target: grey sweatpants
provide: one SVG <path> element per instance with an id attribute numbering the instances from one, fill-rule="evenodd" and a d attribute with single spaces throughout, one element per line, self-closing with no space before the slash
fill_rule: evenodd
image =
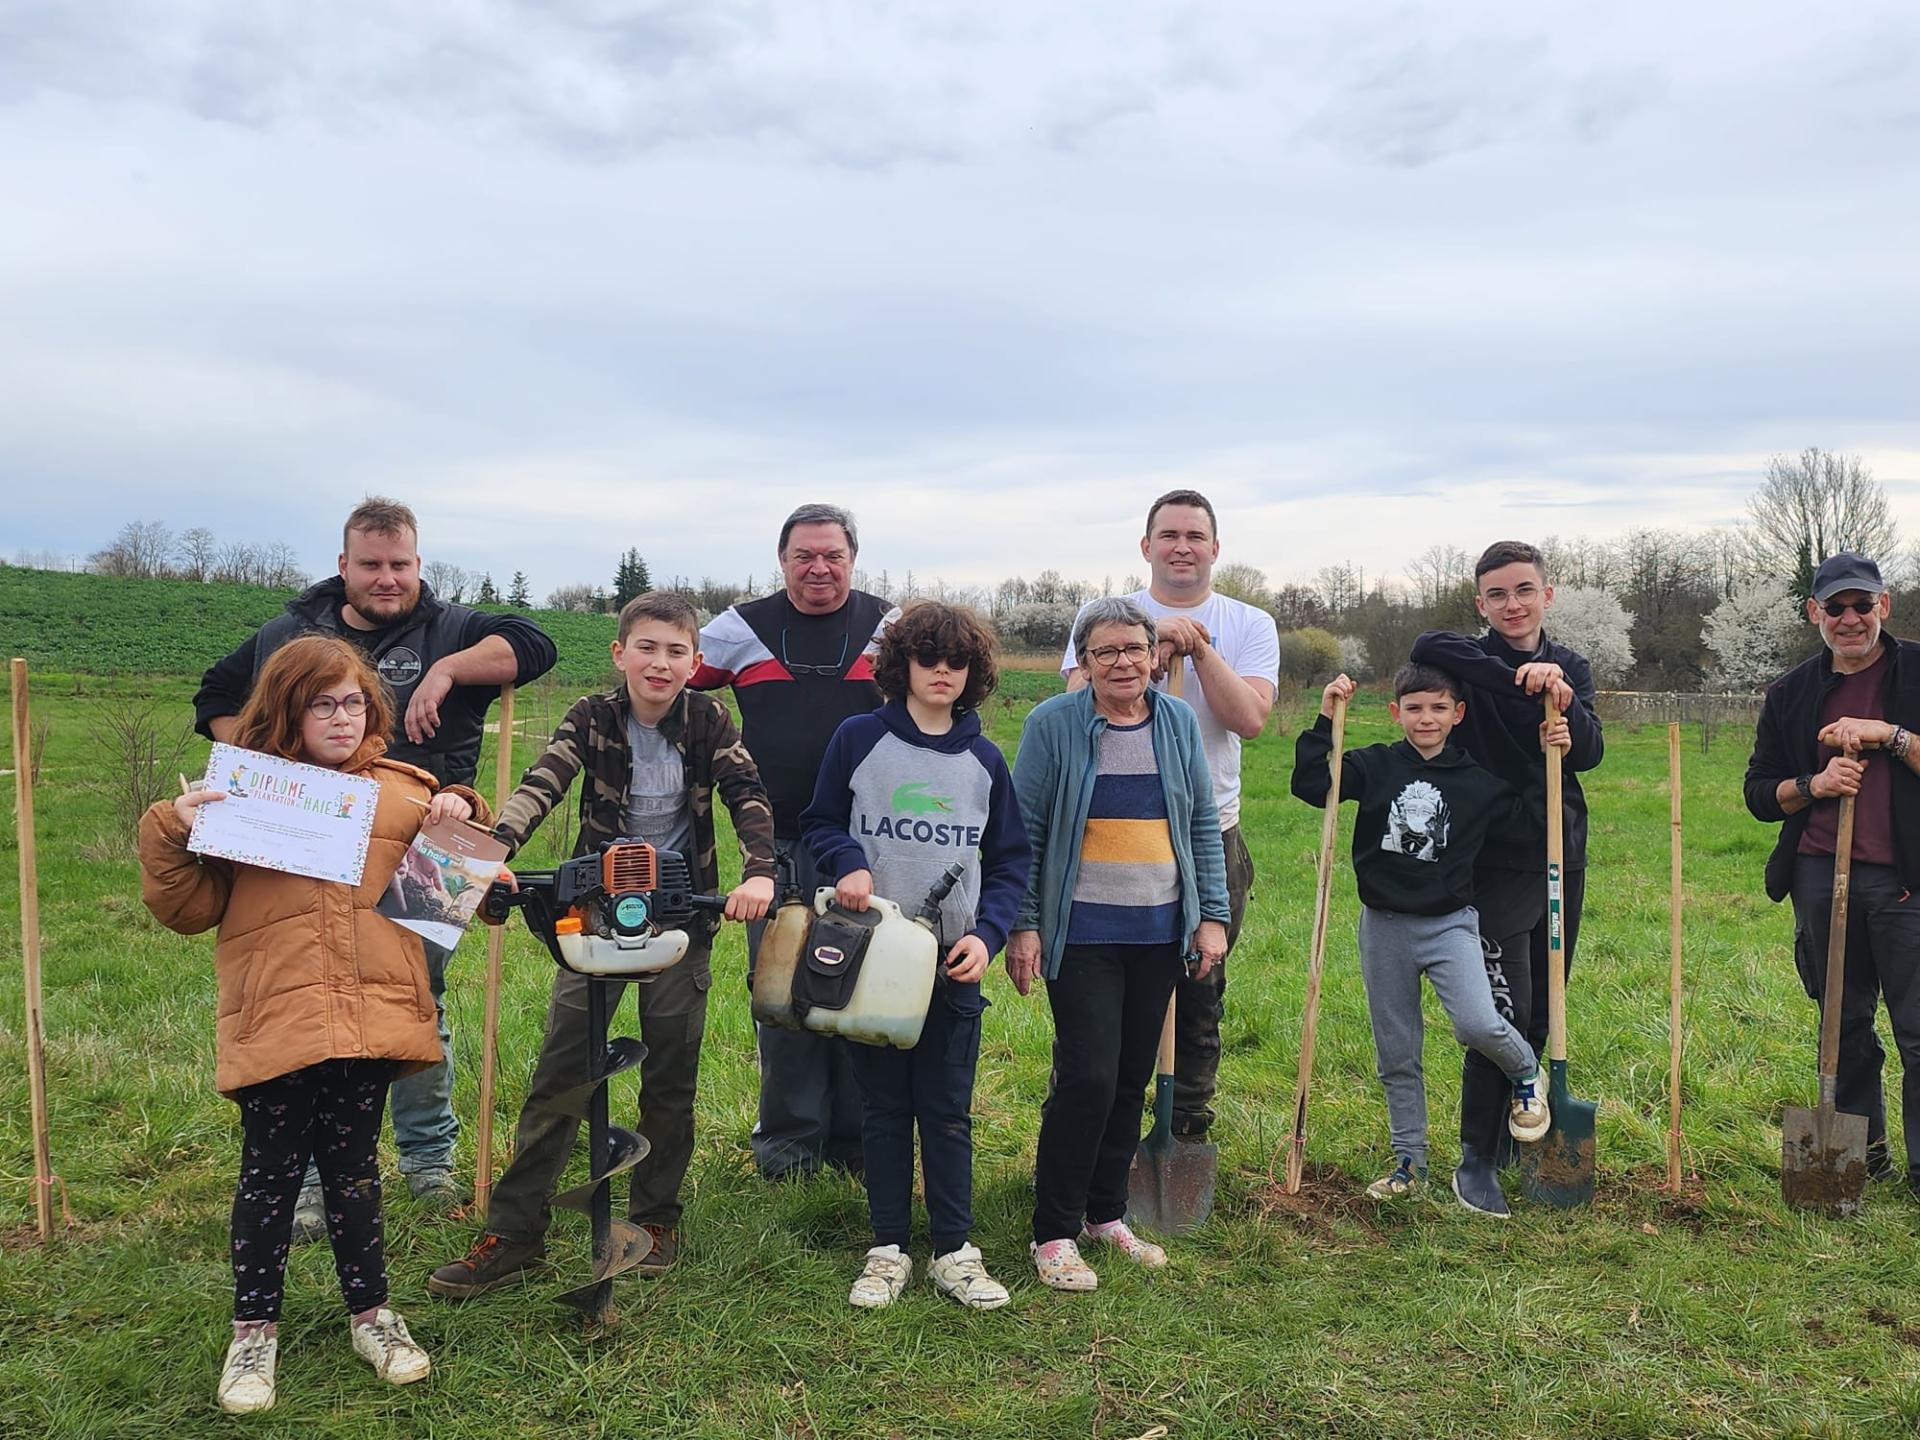
<path id="1" fill-rule="evenodd" d="M 1423 973 L 1432 984 L 1460 1044 L 1487 1057 L 1514 1082 L 1534 1075 L 1538 1061 L 1530 1044 L 1495 1008 L 1480 943 L 1477 911 L 1471 906 L 1440 916 L 1406 915 L 1363 906 L 1359 930 L 1360 960 L 1374 1035 L 1377 1071 L 1386 1094 L 1393 1151 L 1425 1166 L 1427 1159 L 1428 1119 L 1422 1060 L 1423 1040 L 1420 982 Z"/>

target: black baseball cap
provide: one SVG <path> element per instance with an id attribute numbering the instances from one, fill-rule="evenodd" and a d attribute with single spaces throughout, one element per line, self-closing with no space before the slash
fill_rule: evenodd
<path id="1" fill-rule="evenodd" d="M 1824 561 L 1815 573 L 1812 590 L 1814 600 L 1822 602 L 1841 592 L 1856 590 L 1877 595 L 1887 590 L 1878 565 L 1869 558 L 1849 552 L 1842 552 Z"/>

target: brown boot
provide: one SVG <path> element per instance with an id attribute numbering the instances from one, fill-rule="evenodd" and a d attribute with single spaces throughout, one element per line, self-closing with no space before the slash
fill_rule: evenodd
<path id="1" fill-rule="evenodd" d="M 483 1234 L 466 1257 L 438 1268 L 426 1281 L 428 1292 L 440 1298 L 456 1300 L 468 1299 L 504 1285 L 520 1283 L 544 1260 L 545 1250 L 543 1241 L 513 1242 L 492 1234 Z"/>
<path id="2" fill-rule="evenodd" d="M 636 1273 L 643 1275 L 660 1275 L 673 1268 L 677 1261 L 679 1245 L 677 1227 L 653 1222 L 641 1222 L 640 1227 L 650 1235 L 653 1241 L 653 1247 L 646 1258 L 636 1267 Z"/>

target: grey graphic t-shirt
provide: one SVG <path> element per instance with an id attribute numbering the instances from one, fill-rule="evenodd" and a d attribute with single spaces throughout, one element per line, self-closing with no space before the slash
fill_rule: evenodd
<path id="1" fill-rule="evenodd" d="M 683 757 L 674 745 L 653 728 L 628 715 L 627 734 L 632 757 L 625 830 L 627 837 L 650 841 L 657 849 L 674 850 L 692 859 L 692 819 L 685 788 Z"/>

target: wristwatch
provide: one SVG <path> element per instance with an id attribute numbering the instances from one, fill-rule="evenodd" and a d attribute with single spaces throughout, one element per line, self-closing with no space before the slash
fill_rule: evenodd
<path id="1" fill-rule="evenodd" d="M 1796 790 L 1802 799 L 1810 800 L 1814 798 L 1812 789 L 1813 777 L 1810 773 L 1798 776 L 1795 781 Z"/>

